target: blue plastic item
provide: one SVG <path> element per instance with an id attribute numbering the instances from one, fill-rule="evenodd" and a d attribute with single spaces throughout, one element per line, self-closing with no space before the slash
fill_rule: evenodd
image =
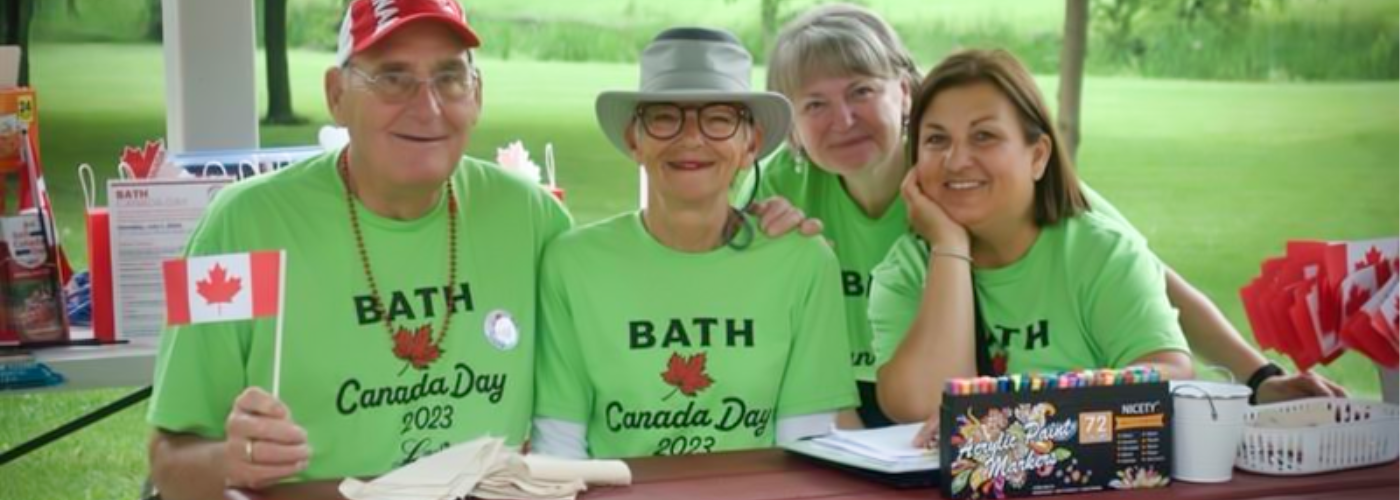
<path id="1" fill-rule="evenodd" d="M 6 363 L 0 363 L 0 390 L 6 390 L 27 389 L 59 385 L 65 382 L 65 378 L 59 373 L 55 372 L 46 365 L 32 360 Z"/>
<path id="2" fill-rule="evenodd" d="M 92 321 L 92 303 L 90 277 L 88 270 L 73 275 L 65 289 L 65 308 L 70 324 L 77 326 L 90 326 Z"/>

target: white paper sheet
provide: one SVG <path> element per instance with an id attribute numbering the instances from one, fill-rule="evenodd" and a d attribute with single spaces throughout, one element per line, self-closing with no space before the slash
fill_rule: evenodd
<path id="1" fill-rule="evenodd" d="M 851 431 L 833 430 L 831 434 L 812 439 L 818 444 L 861 456 L 878 462 L 890 464 L 907 464 L 925 462 L 931 457 L 936 455 L 936 451 L 913 446 L 913 439 L 923 424 L 917 423 L 876 429 Z"/>
<path id="2" fill-rule="evenodd" d="M 187 241 L 216 192 L 233 181 L 226 178 L 208 178 L 193 180 L 161 181 L 109 181 L 108 188 L 112 257 L 115 329 L 122 338 L 158 336 L 164 322 L 164 298 L 161 262 L 180 257 Z"/>

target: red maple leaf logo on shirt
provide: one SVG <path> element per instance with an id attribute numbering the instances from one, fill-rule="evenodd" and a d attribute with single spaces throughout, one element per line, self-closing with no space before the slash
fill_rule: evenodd
<path id="1" fill-rule="evenodd" d="M 237 277 L 228 277 L 225 269 L 220 264 L 216 264 L 208 271 L 206 279 L 196 281 L 196 292 L 205 300 L 208 305 L 231 303 L 233 299 L 241 289 L 241 279 Z"/>
<path id="2" fill-rule="evenodd" d="M 677 388 L 663 398 L 663 401 L 668 399 L 678 391 L 688 397 L 695 397 L 698 392 L 709 387 L 714 382 L 705 372 L 706 354 L 701 352 L 685 358 L 674 351 L 668 362 L 667 370 L 660 374 L 665 383 Z"/>
<path id="3" fill-rule="evenodd" d="M 396 358 L 403 359 L 416 369 L 424 370 L 428 368 L 430 364 L 438 359 L 443 351 L 432 338 L 431 324 L 424 324 L 412 332 L 401 326 L 393 336 L 394 346 L 393 353 Z"/>
<path id="4" fill-rule="evenodd" d="M 992 375 L 997 376 L 1005 375 L 1007 368 L 1007 356 L 1003 353 L 999 353 L 991 358 L 991 363 Z"/>

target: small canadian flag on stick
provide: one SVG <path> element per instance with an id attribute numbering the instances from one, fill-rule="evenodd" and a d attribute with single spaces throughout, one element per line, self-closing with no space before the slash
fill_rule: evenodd
<path id="1" fill-rule="evenodd" d="M 278 313 L 281 266 L 281 251 L 261 251 L 248 253 L 195 257 L 164 262 L 164 272 L 167 312 L 167 324 L 172 326 L 199 323 L 249 319 L 274 316 Z"/>
<path id="2" fill-rule="evenodd" d="M 194 257 L 163 262 L 163 272 L 166 303 L 167 325 L 171 326 L 272 317 L 276 317 L 273 387 L 273 395 L 277 397 L 280 384 L 283 314 L 283 299 L 285 295 L 285 268 L 286 256 L 284 251 L 255 251 L 257 252 Z"/>

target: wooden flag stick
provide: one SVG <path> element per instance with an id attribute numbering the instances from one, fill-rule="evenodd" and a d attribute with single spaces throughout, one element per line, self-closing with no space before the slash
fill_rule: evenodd
<path id="1" fill-rule="evenodd" d="M 286 275 L 288 271 L 287 260 L 287 253 L 282 249 L 279 253 L 279 262 L 278 305 L 276 317 L 273 378 L 273 385 L 272 389 L 274 398 L 280 399 L 280 379 L 282 364 L 283 338 L 283 328 L 285 312 L 285 300 L 286 294 L 285 287 Z"/>

